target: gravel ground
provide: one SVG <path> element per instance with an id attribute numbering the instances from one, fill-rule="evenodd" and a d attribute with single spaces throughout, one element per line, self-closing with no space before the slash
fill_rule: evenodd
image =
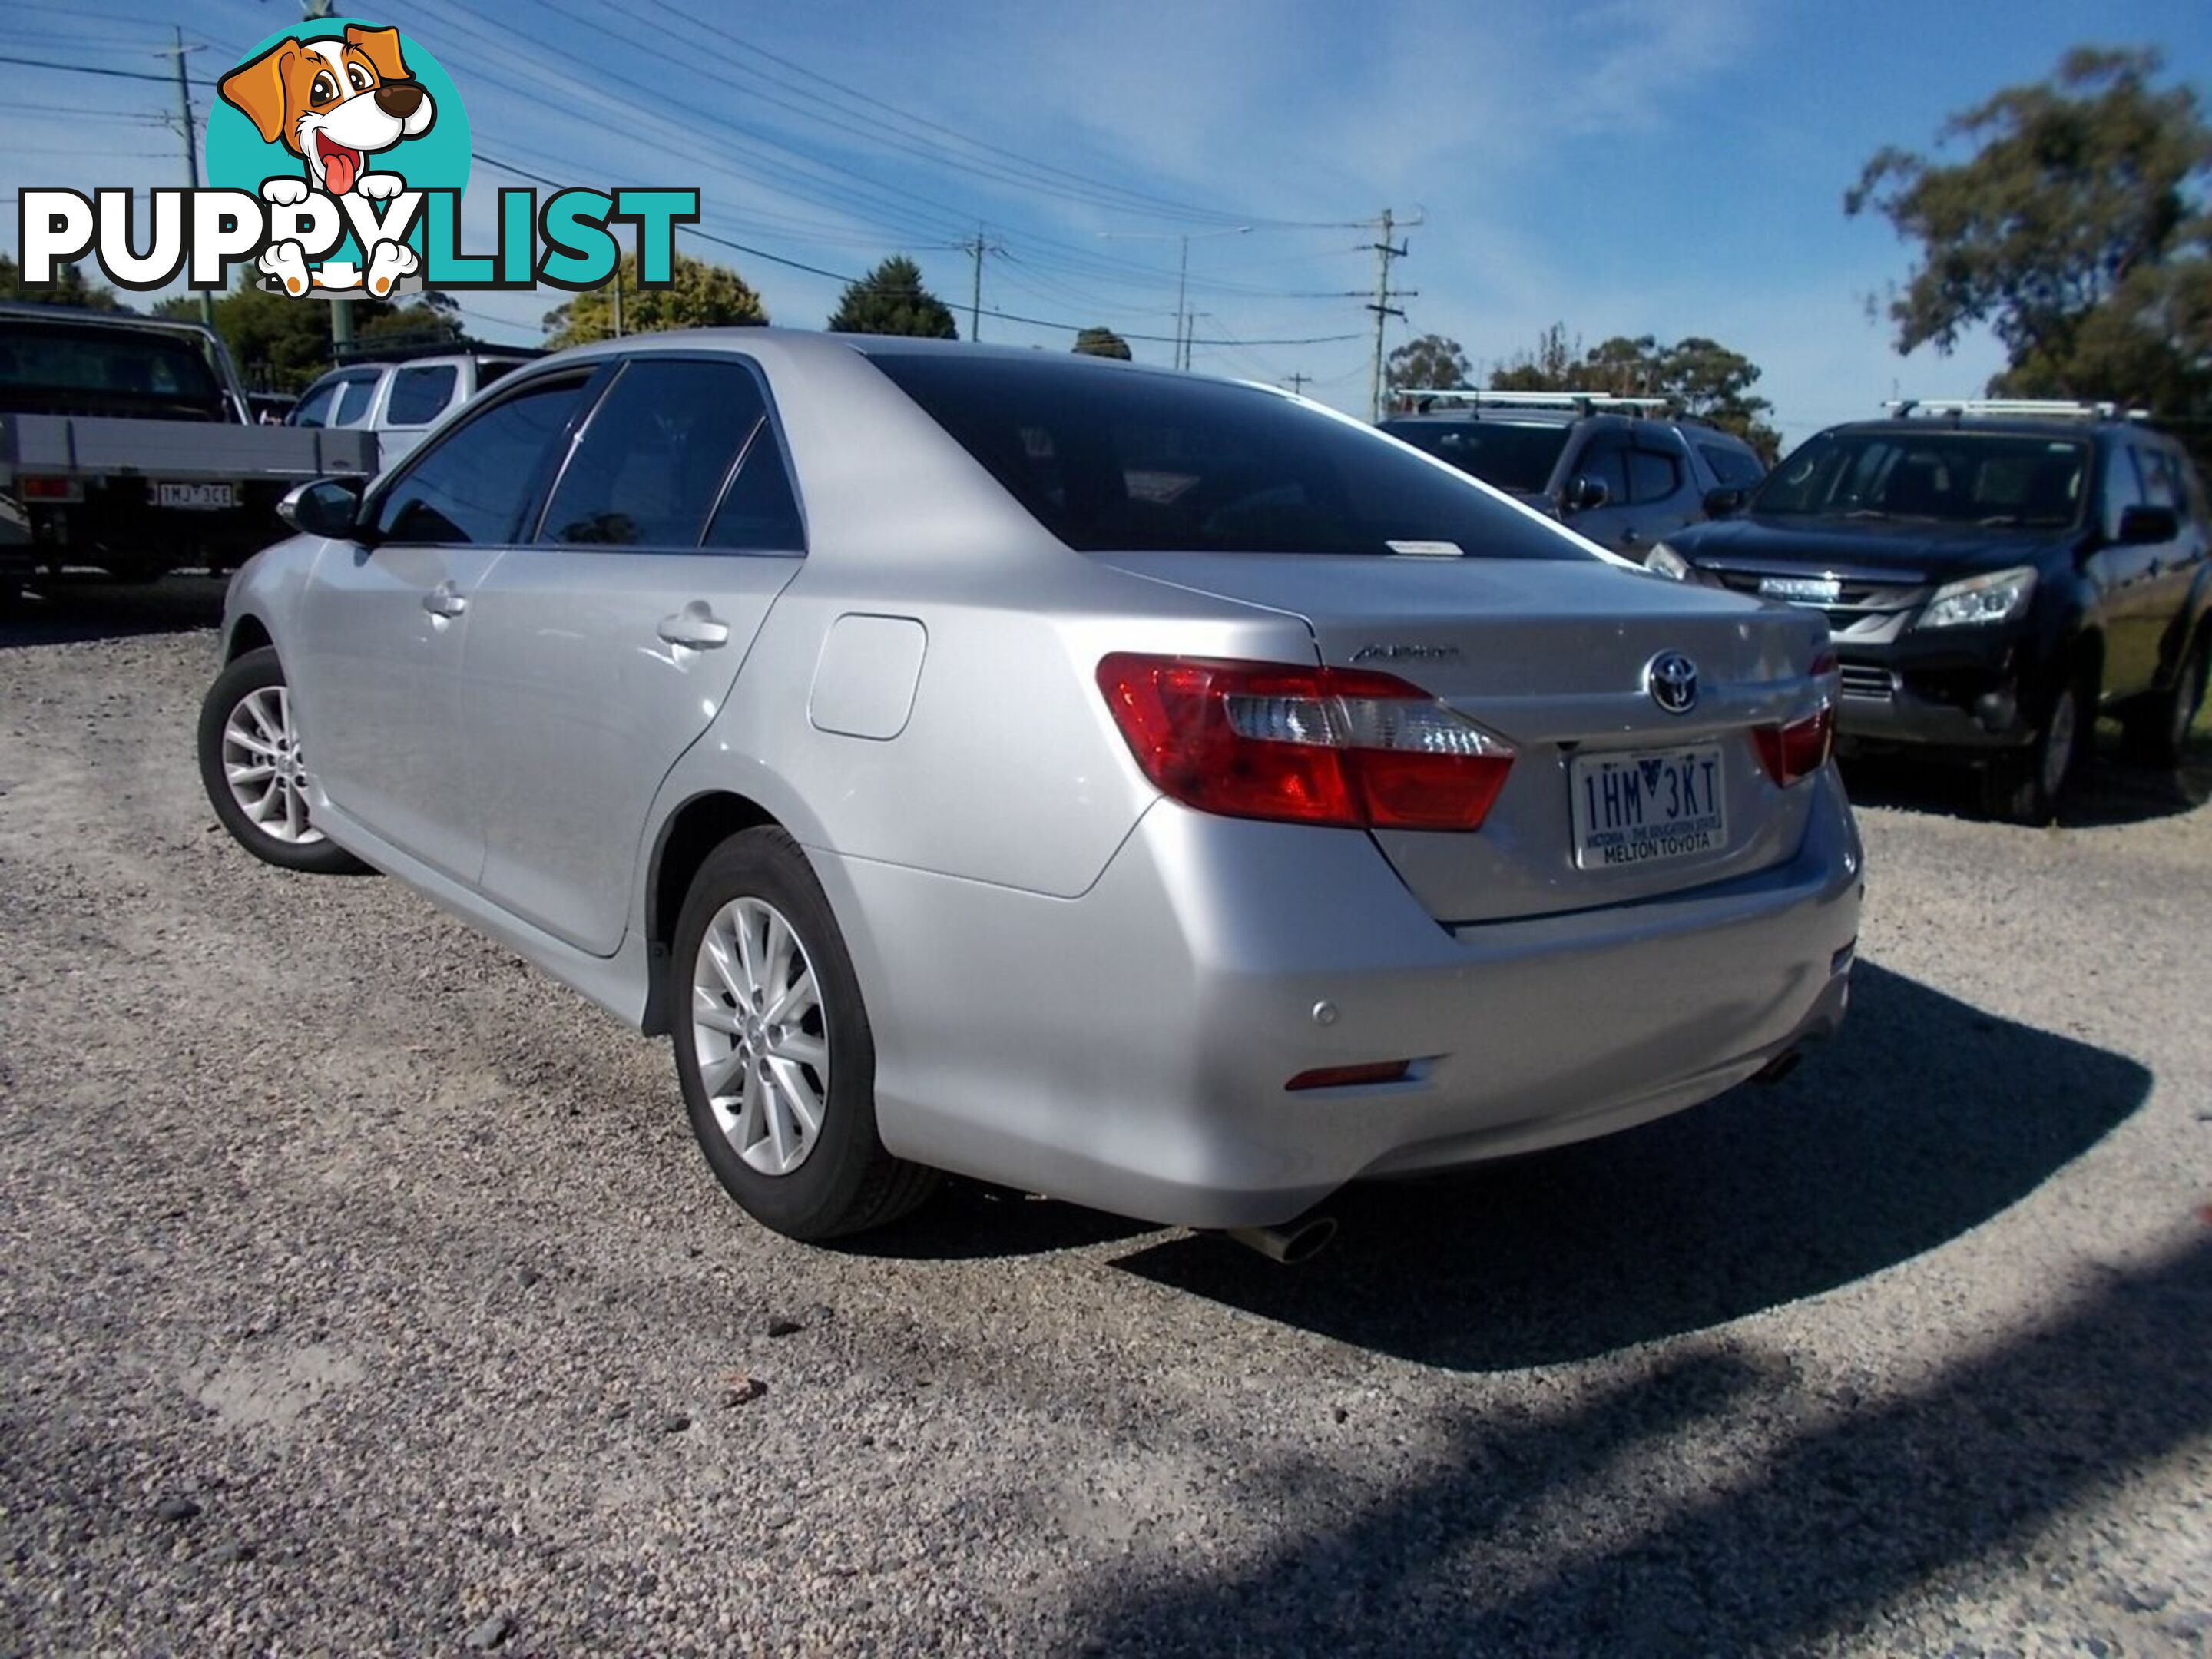
<path id="1" fill-rule="evenodd" d="M 2201 951 L 2212 884 L 2211 763 L 2172 786 L 2104 763 L 2074 821 L 2044 833 L 1969 821 L 1926 776 L 1857 775 L 1874 882 L 1851 1025 L 1793 1077 L 1612 1140 L 1433 1184 L 1346 1194 L 1335 1249 L 1289 1271 L 1218 1241 L 964 1187 L 896 1232 L 838 1252 L 791 1245 L 751 1226 L 720 1194 L 690 1141 L 665 1055 L 386 880 L 286 876 L 229 844 L 197 791 L 190 724 L 211 665 L 212 585 L 66 593 L 0 635 L 0 1652 L 1490 1651 L 2197 1654 L 2212 1650 L 2212 1048 Z"/>

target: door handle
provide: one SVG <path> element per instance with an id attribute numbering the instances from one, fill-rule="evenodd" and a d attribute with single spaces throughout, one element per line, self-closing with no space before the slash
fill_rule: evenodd
<path id="1" fill-rule="evenodd" d="M 694 600 L 676 614 L 662 619 L 656 629 L 659 637 L 665 642 L 696 650 L 715 649 L 726 644 L 731 634 L 727 624 L 714 617 L 706 601 Z"/>
<path id="2" fill-rule="evenodd" d="M 422 600 L 422 607 L 434 617 L 445 619 L 457 618 L 467 609 L 467 601 L 448 580 L 423 595 Z"/>

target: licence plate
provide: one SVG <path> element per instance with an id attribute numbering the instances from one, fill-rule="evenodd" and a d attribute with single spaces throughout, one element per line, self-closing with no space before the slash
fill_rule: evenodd
<path id="1" fill-rule="evenodd" d="M 230 483 L 189 483 L 161 482 L 155 483 L 155 502 L 159 507 L 192 510 L 226 510 L 237 507 L 236 486 Z"/>
<path id="2" fill-rule="evenodd" d="M 1571 786 L 1577 867 L 1586 869 L 1624 867 L 1717 852 L 1727 847 L 1723 772 L 1720 744 L 1706 744 L 1666 750 L 1576 756 L 1572 763 Z"/>

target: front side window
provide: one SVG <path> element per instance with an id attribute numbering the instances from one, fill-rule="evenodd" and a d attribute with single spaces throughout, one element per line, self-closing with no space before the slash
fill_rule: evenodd
<path id="1" fill-rule="evenodd" d="M 1607 504 L 1620 505 L 1631 500 L 1627 466 L 1627 446 L 1619 436 L 1601 433 L 1592 439 L 1573 463 L 1577 475 L 1604 483 L 1607 493 Z"/>
<path id="2" fill-rule="evenodd" d="M 751 374 L 740 363 L 647 357 L 630 361 L 597 405 L 547 505 L 539 539 L 556 543 L 694 549 L 742 446 L 765 414 L 765 400 Z"/>
<path id="3" fill-rule="evenodd" d="M 562 440 L 581 398 L 587 376 L 574 376 L 532 385 L 452 429 L 426 448 L 377 502 L 374 522 L 383 540 L 409 543 L 497 544 L 512 542 L 519 533 L 519 521 L 554 445 Z"/>
<path id="4" fill-rule="evenodd" d="M 2077 523 L 2083 507 L 2089 450 L 2081 441 L 1931 427 L 1926 432 L 1845 431 L 1819 434 L 1796 451 L 1771 475 L 1753 499 L 1753 512 L 1769 516 L 1822 515 L 1984 526 L 2060 527 Z"/>
<path id="5" fill-rule="evenodd" d="M 427 424 L 444 410 L 452 399 L 458 382 L 458 368 L 452 364 L 399 368 L 395 374 L 386 407 L 386 423 L 394 426 L 418 426 Z"/>
<path id="6" fill-rule="evenodd" d="M 374 400 L 379 376 L 374 373 L 346 378 L 340 382 L 341 392 L 338 404 L 330 422 L 336 426 L 355 426 L 367 419 Z"/>
<path id="7" fill-rule="evenodd" d="M 1628 452 L 1629 492 L 1627 499 L 1632 503 L 1644 504 L 1665 501 L 1677 493 L 1681 484 L 1680 467 L 1674 457 L 1655 450 L 1639 447 Z"/>
<path id="8" fill-rule="evenodd" d="M 1054 360 L 884 351 L 871 361 L 977 461 L 1046 530 L 1077 551 L 1167 551 L 1389 556 L 1394 544 L 1451 544 L 1470 556 L 1581 560 L 1596 556 L 1454 472 L 1349 422 L 1262 389 L 1215 380 Z"/>
<path id="9" fill-rule="evenodd" d="M 2187 493 L 2179 472 L 2171 458 L 2160 448 L 2147 446 L 2137 449 L 2147 501 L 2152 505 L 2172 508 L 2179 520 L 2185 523 L 2190 516 Z"/>

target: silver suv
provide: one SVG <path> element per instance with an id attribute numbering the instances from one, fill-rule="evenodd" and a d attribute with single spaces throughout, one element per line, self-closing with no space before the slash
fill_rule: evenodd
<path id="1" fill-rule="evenodd" d="M 284 419 L 287 425 L 372 431 L 378 437 L 381 466 L 388 469 L 412 450 L 427 429 L 444 414 L 538 355 L 531 352 L 441 351 L 431 355 L 409 354 L 387 361 L 355 362 L 331 372 L 309 386 Z"/>

